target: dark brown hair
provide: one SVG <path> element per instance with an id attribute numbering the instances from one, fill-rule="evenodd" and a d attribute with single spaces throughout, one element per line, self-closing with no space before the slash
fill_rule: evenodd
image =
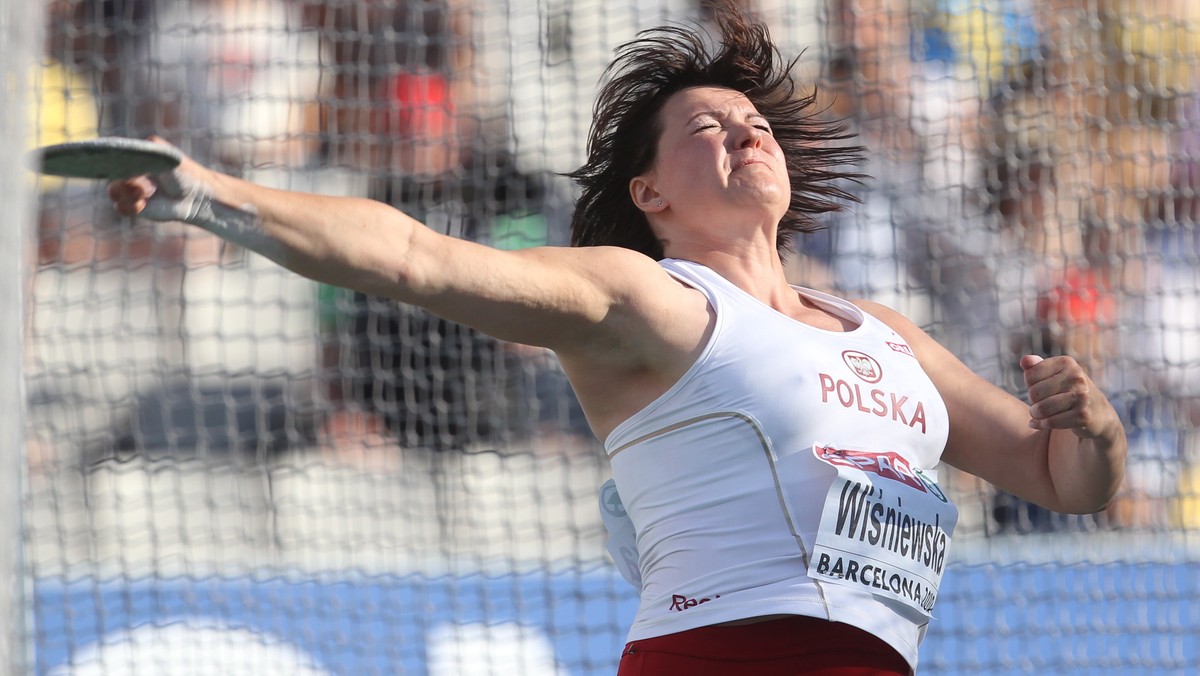
<path id="1" fill-rule="evenodd" d="M 818 215 L 841 209 L 844 203 L 855 200 L 839 184 L 862 177 L 851 169 L 861 160 L 862 148 L 839 143 L 854 137 L 841 122 L 828 120 L 812 109 L 817 99 L 816 91 L 799 96 L 791 72 L 797 59 L 785 63 L 764 25 L 748 22 L 735 8 L 721 3 L 713 11 L 720 29 L 721 45 L 716 55 L 709 52 L 703 32 L 676 26 L 665 26 L 639 33 L 638 38 L 619 47 L 605 74 L 607 80 L 596 101 L 586 164 L 568 175 L 582 187 L 570 225 L 572 246 L 612 245 L 636 250 L 659 260 L 664 256 L 661 242 L 655 237 L 643 212 L 632 201 L 628 183 L 654 165 L 662 125 L 658 115 L 670 95 L 697 86 L 724 87 L 743 93 L 767 120 L 785 156 L 792 189 L 791 205 L 779 224 L 777 248 L 781 256 L 790 251 L 793 235 L 819 229 Z"/>

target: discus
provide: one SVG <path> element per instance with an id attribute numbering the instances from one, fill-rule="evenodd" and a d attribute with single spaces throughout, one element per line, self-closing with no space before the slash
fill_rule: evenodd
<path id="1" fill-rule="evenodd" d="M 94 139 L 61 143 L 44 147 L 34 152 L 35 158 L 34 166 L 43 174 L 69 178 L 119 180 L 141 175 L 158 174 L 176 168 L 182 162 L 182 153 L 174 147 L 146 140 L 120 137 L 101 137 Z"/>

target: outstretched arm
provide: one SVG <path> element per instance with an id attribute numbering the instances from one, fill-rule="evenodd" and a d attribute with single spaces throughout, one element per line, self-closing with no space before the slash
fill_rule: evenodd
<path id="1" fill-rule="evenodd" d="M 898 313 L 873 303 L 862 303 L 863 307 L 900 333 L 913 349 L 945 401 L 950 415 L 950 434 L 943 461 L 986 480 L 1004 490 L 1049 509 L 1065 513 L 1092 513 L 1104 508 L 1119 488 L 1124 472 L 1127 444 L 1124 429 L 1114 408 L 1074 359 L 1065 355 L 1046 359 L 1028 354 L 1020 360 L 1030 401 L 1029 405 L 977 376 L 951 353 Z"/>
<path id="2" fill-rule="evenodd" d="M 190 223 L 263 255 L 300 274 L 316 280 L 426 307 L 435 313 L 506 340 L 550 347 L 577 346 L 611 333 L 622 314 L 612 308 L 625 305 L 623 296 L 632 291 L 621 286 L 633 279 L 650 283 L 666 274 L 642 275 L 643 269 L 659 271 L 653 261 L 628 250 L 537 248 L 513 253 L 438 234 L 394 208 L 372 200 L 323 196 L 270 189 L 212 171 L 187 158 L 170 174 L 114 182 L 108 189 L 119 214 Z"/>

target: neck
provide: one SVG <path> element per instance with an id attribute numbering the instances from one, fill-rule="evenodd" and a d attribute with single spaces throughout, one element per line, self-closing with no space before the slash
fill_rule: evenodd
<path id="1" fill-rule="evenodd" d="M 704 255 L 691 257 L 669 252 L 668 256 L 703 264 L 770 308 L 797 321 L 828 331 L 852 331 L 859 325 L 857 321 L 831 312 L 807 299 L 789 284 L 782 261 L 776 253 L 768 258 L 754 259 L 732 255 L 722 250 Z"/>
<path id="2" fill-rule="evenodd" d="M 666 247 L 666 257 L 682 259 L 705 265 L 749 294 L 777 310 L 786 310 L 790 304 L 797 302 L 797 295 L 788 283 L 783 264 L 774 247 L 768 252 L 751 253 L 744 251 L 721 249 L 710 249 L 690 250 L 683 248 Z"/>

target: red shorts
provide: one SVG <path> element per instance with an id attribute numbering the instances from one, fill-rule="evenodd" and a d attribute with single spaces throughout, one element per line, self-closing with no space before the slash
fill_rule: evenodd
<path id="1" fill-rule="evenodd" d="M 749 624 L 711 626 L 632 642 L 626 645 L 617 676 L 795 676 L 800 673 L 826 676 L 908 676 L 912 671 L 905 659 L 894 649 L 877 637 L 850 625 L 802 616 L 797 616 Z"/>

